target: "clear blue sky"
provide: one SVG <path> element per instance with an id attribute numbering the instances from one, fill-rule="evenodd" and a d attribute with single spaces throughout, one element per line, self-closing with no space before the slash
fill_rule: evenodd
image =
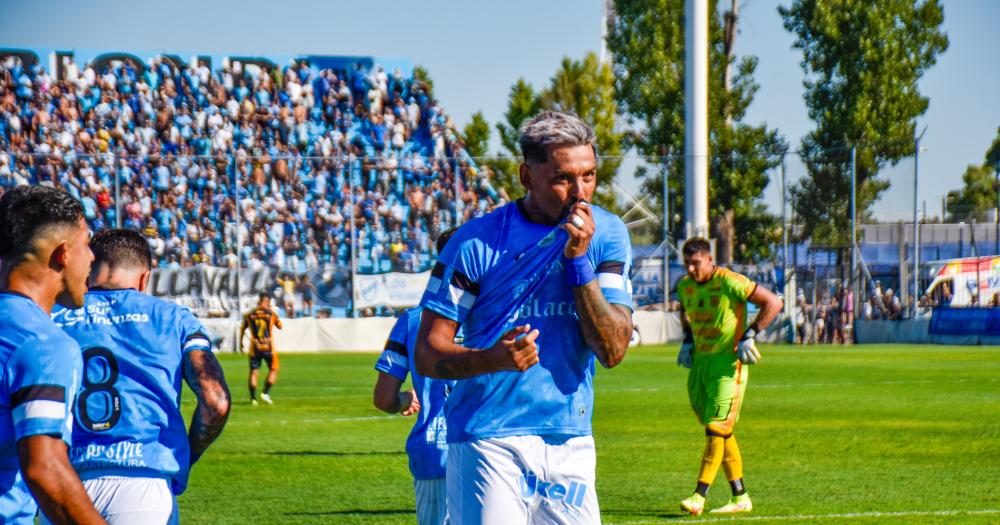
<path id="1" fill-rule="evenodd" d="M 460 125 L 479 109 L 492 124 L 501 119 L 510 85 L 521 76 L 538 87 L 546 83 L 564 56 L 576 58 L 600 49 L 602 5 L 601 0 L 403 1 L 366 2 L 318 1 L 303 2 L 177 0 L 167 3 L 111 1 L 0 0 L 0 47 L 130 50 L 145 58 L 159 52 L 186 52 L 279 55 L 302 53 L 402 57 L 427 67 L 435 80 L 438 97 Z M 993 0 L 944 0 L 945 28 L 952 44 L 921 82 L 921 92 L 930 98 L 930 107 L 919 123 L 928 127 L 922 146 L 920 201 L 926 201 L 928 215 L 940 214 L 942 194 L 959 187 L 966 164 L 980 163 L 1000 124 L 1000 63 L 995 52 L 1000 44 L 994 25 L 1000 18 L 1000 2 Z M 747 117 L 750 123 L 766 122 L 780 131 L 794 147 L 812 127 L 802 100 L 801 54 L 791 48 L 792 36 L 783 29 L 775 7 L 787 1 L 744 0 L 740 8 L 741 20 L 736 53 L 757 55 L 759 62 L 756 78 L 761 87 Z M 908 159 L 886 173 L 894 185 L 875 206 L 876 215 L 884 220 L 912 218 L 913 161 Z M 780 201 L 776 177 L 764 197 L 775 212 Z M 787 163 L 790 182 L 802 174 L 801 165 Z M 625 179 L 626 188 L 636 185 Z"/>

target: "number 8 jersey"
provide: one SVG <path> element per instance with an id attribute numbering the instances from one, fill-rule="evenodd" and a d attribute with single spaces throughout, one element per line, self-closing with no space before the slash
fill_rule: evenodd
<path id="1" fill-rule="evenodd" d="M 182 363 L 184 354 L 191 351 L 211 351 L 211 344 L 202 325 L 187 308 L 146 295 L 133 289 L 119 290 L 93 289 L 86 294 L 85 306 L 77 310 L 54 309 L 53 320 L 81 345 L 84 371 L 74 410 L 75 416 L 70 461 L 82 478 L 111 475 L 137 477 L 161 477 L 170 480 L 174 494 L 180 494 L 186 487 L 189 469 L 189 448 L 185 424 L 179 409 L 182 389 Z"/>

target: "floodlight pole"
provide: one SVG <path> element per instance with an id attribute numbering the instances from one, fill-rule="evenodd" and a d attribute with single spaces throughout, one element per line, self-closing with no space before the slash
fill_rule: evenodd
<path id="1" fill-rule="evenodd" d="M 994 186 L 996 197 L 994 214 L 995 224 L 995 244 L 994 255 L 1000 256 L 1000 161 L 994 164 L 995 177 Z"/>
<path id="2" fill-rule="evenodd" d="M 858 285 L 856 275 L 858 263 L 857 225 L 856 200 L 857 191 L 856 190 L 857 179 L 856 160 L 856 146 L 851 146 L 851 190 L 850 203 L 851 225 L 851 246 L 852 262 L 850 276 L 854 307 L 855 314 L 859 313 L 859 300 Z"/>
<path id="3" fill-rule="evenodd" d="M 664 160 L 663 193 L 663 211 L 664 215 L 663 226 L 663 278 L 664 300 L 664 312 L 669 312 L 670 304 L 670 258 L 671 254 L 670 231 L 671 222 L 669 192 L 669 174 L 671 157 L 667 156 Z"/>
<path id="4" fill-rule="evenodd" d="M 708 2 L 704 0 L 685 0 L 685 161 L 686 183 L 685 217 L 688 236 L 709 236 L 708 221 L 708 43 L 709 16 Z"/>
<path id="5" fill-rule="evenodd" d="M 780 160 L 781 200 L 782 230 L 782 262 L 784 286 L 785 310 L 785 315 L 791 317 L 793 322 L 789 323 L 792 337 L 792 343 L 796 342 L 796 328 L 793 315 L 795 306 L 789 299 L 790 285 L 788 258 L 788 227 L 786 195 L 786 181 L 785 158 L 785 152 L 782 152 Z"/>
<path id="6" fill-rule="evenodd" d="M 920 224 L 918 210 L 918 197 L 919 165 L 920 143 L 923 136 L 927 129 L 926 125 L 923 130 L 914 140 L 915 149 L 914 158 L 914 185 L 913 208 L 913 219 L 914 229 L 913 242 L 914 248 L 913 263 L 913 304 L 911 317 L 917 317 L 918 302 L 920 297 L 919 283 L 920 268 L 920 249 L 921 245 L 920 234 Z"/>

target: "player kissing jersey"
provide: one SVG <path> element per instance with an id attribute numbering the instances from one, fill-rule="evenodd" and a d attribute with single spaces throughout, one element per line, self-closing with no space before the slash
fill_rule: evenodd
<path id="1" fill-rule="evenodd" d="M 447 451 L 444 406 L 448 391 L 454 386 L 455 381 L 434 379 L 422 376 L 415 372 L 413 351 L 416 346 L 416 338 L 419 330 L 422 308 L 416 307 L 408 310 L 397 320 L 390 334 L 385 348 L 376 364 L 375 369 L 404 381 L 409 373 L 420 403 L 421 410 L 416 414 L 416 420 L 407 440 L 406 449 L 409 459 L 409 466 L 414 479 L 420 480 L 445 478 L 446 453 Z"/>
<path id="2" fill-rule="evenodd" d="M 34 524 L 37 506 L 21 473 L 17 445 L 18 440 L 37 435 L 57 436 L 70 445 L 73 422 L 72 408 L 79 383 L 81 360 L 78 344 L 56 327 L 46 313 L 29 298 L 14 292 L 0 292 L 0 318 L 5 320 L 4 328 L 0 332 L 0 359 L 3 363 L 3 380 L 0 386 L 0 524 Z"/>
<path id="3" fill-rule="evenodd" d="M 79 309 L 57 309 L 53 311 L 53 320 L 78 342 L 83 351 L 84 369 L 82 388 L 75 408 L 77 424 L 74 429 L 70 461 L 83 478 L 91 471 L 103 476 L 164 477 L 169 478 L 174 494 L 180 494 L 186 489 L 190 465 L 190 452 L 185 423 L 179 411 L 182 387 L 182 362 L 185 354 L 194 350 L 211 351 L 211 344 L 202 325 L 187 308 L 143 294 L 133 289 L 113 290 L 91 289 L 86 295 L 85 306 Z"/>
<path id="4" fill-rule="evenodd" d="M 590 436 L 593 404 L 594 355 L 582 337 L 576 312 L 572 286 L 564 271 L 562 251 L 568 235 L 559 227 L 530 222 L 516 201 L 462 226 L 448 243 L 439 260 L 420 305 L 460 324 L 465 334 L 464 347 L 487 348 L 512 326 L 529 324 L 541 332 L 537 340 L 539 364 L 523 372 L 498 372 L 459 380 L 445 405 L 449 443 L 519 435 Z M 618 217 L 593 205 L 596 230 L 586 253 L 596 271 L 602 292 L 610 303 L 632 307 L 631 288 L 627 277 L 632 258 L 628 230 Z"/>

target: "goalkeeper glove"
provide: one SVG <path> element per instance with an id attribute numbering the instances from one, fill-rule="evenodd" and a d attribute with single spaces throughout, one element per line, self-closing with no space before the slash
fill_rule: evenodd
<path id="1" fill-rule="evenodd" d="M 757 330 L 751 326 L 744 334 L 738 344 L 737 349 L 738 358 L 743 364 L 750 365 L 755 364 L 760 361 L 761 356 L 755 344 L 755 337 L 757 334 Z"/>
<path id="2" fill-rule="evenodd" d="M 687 342 L 683 342 L 680 348 L 677 358 L 677 364 L 686 368 L 692 368 L 692 357 L 693 343 Z"/>
<path id="3" fill-rule="evenodd" d="M 677 359 L 677 365 L 687 368 L 692 368 L 692 354 L 694 346 L 693 336 L 688 328 L 685 326 L 685 336 L 679 351 Z"/>

